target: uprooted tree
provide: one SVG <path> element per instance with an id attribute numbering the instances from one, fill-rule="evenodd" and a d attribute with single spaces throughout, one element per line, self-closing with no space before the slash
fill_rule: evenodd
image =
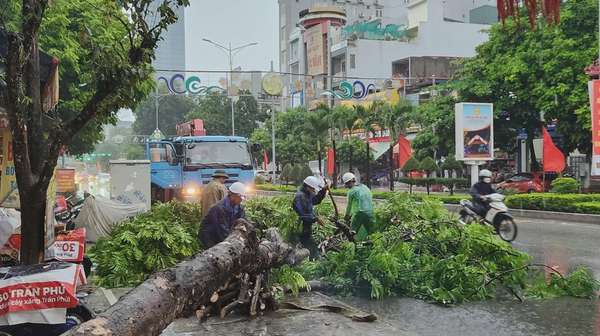
<path id="1" fill-rule="evenodd" d="M 223 316 L 233 309 L 242 307 L 252 315 L 265 308 L 266 304 L 273 301 L 266 292 L 261 292 L 264 282 L 263 273 L 271 268 L 287 264 L 296 265 L 308 257 L 309 253 L 307 249 L 297 249 L 284 242 L 276 229 L 269 229 L 266 233 L 267 238 L 259 242 L 254 226 L 245 220 L 238 220 L 233 231 L 225 241 L 176 266 L 156 273 L 99 316 L 73 329 L 66 334 L 82 336 L 111 335 L 127 336 L 142 335 L 148 336 L 157 335 L 175 319 L 181 316 L 195 313 L 201 318 L 211 307 L 214 314 Z M 250 278 L 255 279 L 250 287 Z"/>
<path id="2" fill-rule="evenodd" d="M 81 131 L 91 124 L 100 120 L 106 123 L 121 108 L 132 108 L 150 91 L 152 71 L 150 64 L 154 56 L 154 50 L 161 35 L 166 28 L 177 20 L 176 9 L 189 4 L 189 0 L 163 0 L 159 5 L 150 0 L 128 0 L 113 2 L 89 1 L 8 0 L 0 16 L 0 29 L 5 33 L 7 49 L 0 61 L 5 70 L 0 79 L 0 105 L 6 110 L 13 139 L 14 160 L 21 207 L 22 231 L 21 261 L 25 264 L 41 262 L 44 252 L 44 227 L 47 190 L 55 169 L 60 150 L 66 145 Z M 45 112 L 42 96 L 39 41 L 44 37 L 40 29 L 47 19 L 46 14 L 60 4 L 65 5 L 76 4 L 57 21 L 70 36 L 60 36 L 55 39 L 72 43 L 71 47 L 83 53 L 77 60 L 75 76 L 83 77 L 74 83 L 74 88 L 82 91 L 74 100 L 60 103 L 50 111 Z M 106 27 L 120 24 L 120 29 L 110 30 Z M 58 34 L 55 30 L 43 34 Z"/>

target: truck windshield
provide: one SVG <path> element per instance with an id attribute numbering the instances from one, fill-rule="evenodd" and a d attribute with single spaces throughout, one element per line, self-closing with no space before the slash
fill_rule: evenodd
<path id="1" fill-rule="evenodd" d="M 252 165 L 247 143 L 243 142 L 200 142 L 192 144 L 187 147 L 187 154 L 186 163 L 189 165 L 210 165 L 221 164 L 225 166 L 235 165 L 250 166 Z"/>

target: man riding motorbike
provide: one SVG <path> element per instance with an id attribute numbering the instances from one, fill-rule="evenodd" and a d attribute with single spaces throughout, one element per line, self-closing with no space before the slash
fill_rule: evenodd
<path id="1" fill-rule="evenodd" d="M 472 203 L 475 212 L 482 217 L 486 217 L 485 216 L 490 208 L 490 206 L 486 196 L 496 193 L 496 190 L 492 186 L 492 172 L 486 169 L 480 171 L 479 176 L 479 182 L 473 185 L 470 191 L 470 196 L 471 194 L 473 200 Z"/>

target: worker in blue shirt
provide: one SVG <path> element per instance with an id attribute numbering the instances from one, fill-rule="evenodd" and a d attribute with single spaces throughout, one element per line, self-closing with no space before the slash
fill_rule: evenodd
<path id="1" fill-rule="evenodd" d="M 202 226 L 199 234 L 199 238 L 204 248 L 207 249 L 225 240 L 232 231 L 235 221 L 241 218 L 245 218 L 244 210 L 241 204 L 246 194 L 247 187 L 242 182 L 235 182 L 229 187 L 227 197 L 212 206 L 207 214 L 202 221 Z"/>
<path id="2" fill-rule="evenodd" d="M 314 176 L 308 176 L 303 182 L 302 186 L 295 195 L 293 203 L 293 209 L 298 214 L 302 227 L 302 232 L 299 238 L 300 243 L 311 251 L 311 256 L 315 257 L 317 253 L 317 247 L 312 237 L 312 225 L 317 222 L 323 226 L 323 221 L 315 214 L 314 205 L 320 204 L 325 197 L 328 189 L 328 186 L 318 178 Z"/>

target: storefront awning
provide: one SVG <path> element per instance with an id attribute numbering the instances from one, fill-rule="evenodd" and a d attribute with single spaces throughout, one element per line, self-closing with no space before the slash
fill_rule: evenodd
<path id="1" fill-rule="evenodd" d="M 370 148 L 372 149 L 373 153 L 374 160 L 377 160 L 384 154 L 389 150 L 390 144 L 389 142 L 369 142 Z"/>

